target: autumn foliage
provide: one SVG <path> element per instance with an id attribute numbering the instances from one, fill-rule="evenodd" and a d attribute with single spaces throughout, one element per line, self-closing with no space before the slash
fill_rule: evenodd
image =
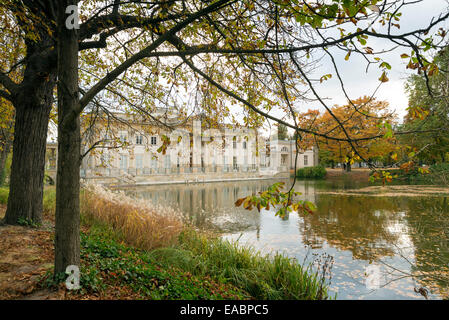
<path id="1" fill-rule="evenodd" d="M 351 165 L 355 162 L 362 162 L 381 160 L 388 156 L 398 148 L 392 132 L 392 127 L 394 123 L 394 114 L 388 110 L 388 103 L 365 96 L 344 105 L 337 105 L 322 113 L 316 110 L 309 110 L 308 112 L 300 114 L 298 120 L 302 126 L 310 130 L 317 131 L 321 135 L 303 135 L 297 139 L 301 150 L 307 149 L 313 145 L 317 145 L 322 155 L 326 155 L 326 159 L 321 159 L 322 161 L 334 163 L 343 163 Z"/>

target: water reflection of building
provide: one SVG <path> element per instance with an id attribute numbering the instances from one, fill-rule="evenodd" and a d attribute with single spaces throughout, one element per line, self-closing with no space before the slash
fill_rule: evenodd
<path id="1" fill-rule="evenodd" d="M 260 214 L 274 214 L 274 212 L 259 212 L 255 209 L 251 211 L 245 210 L 241 207 L 235 207 L 235 201 L 239 198 L 258 193 L 266 190 L 274 182 L 269 180 L 262 180 L 258 181 L 230 182 L 224 182 L 217 184 L 202 183 L 196 184 L 173 184 L 164 188 L 154 186 L 140 187 L 137 189 L 126 189 L 131 196 L 147 199 L 156 204 L 167 205 L 177 208 L 197 227 L 201 227 L 219 229 L 223 231 L 241 231 L 250 229 L 258 231 L 260 227 Z M 295 190 L 303 194 L 299 198 L 314 201 L 315 195 L 313 186 L 309 187 L 307 183 L 297 183 Z M 286 188 L 290 187 L 290 180 L 285 180 L 286 184 Z"/>
<path id="2" fill-rule="evenodd" d="M 162 189 L 155 186 L 144 187 L 137 189 L 127 189 L 130 195 L 149 200 L 155 204 L 167 205 L 179 209 L 191 223 L 198 227 L 219 229 L 223 231 L 229 231 L 255 229 L 259 228 L 260 224 L 260 215 L 257 210 L 249 211 L 243 209 L 235 206 L 235 202 L 238 198 L 266 190 L 272 182 L 268 181 L 246 181 L 245 183 L 225 182 L 218 184 L 174 184 Z"/>
<path id="3" fill-rule="evenodd" d="M 106 181 L 111 182 L 109 178 L 117 179 L 128 184 L 138 183 L 153 182 L 238 179 L 268 177 L 278 175 L 288 176 L 295 165 L 295 156 L 296 150 L 294 141 L 278 140 L 277 134 L 267 139 L 263 138 L 255 129 L 233 127 L 226 125 L 216 128 L 208 128 L 203 120 L 197 117 L 177 126 L 171 131 L 159 127 L 154 124 L 136 121 L 132 121 L 132 129 L 117 122 L 108 123 L 108 132 L 99 129 L 94 140 L 99 141 L 120 140 L 124 144 L 119 148 L 104 148 L 99 152 L 90 153 L 82 160 L 81 173 L 82 178 L 96 179 L 100 183 Z M 315 149 L 309 150 L 300 150 L 296 164 L 297 168 L 312 166 L 318 163 L 317 153 Z M 56 144 L 48 144 L 47 149 L 48 158 L 47 169 L 54 171 L 55 166 L 51 159 L 56 159 Z M 165 151 L 161 153 L 161 148 L 168 137 L 170 142 Z M 167 122 L 177 123 L 177 119 L 174 117 Z M 85 151 L 91 146 L 86 144 Z"/>

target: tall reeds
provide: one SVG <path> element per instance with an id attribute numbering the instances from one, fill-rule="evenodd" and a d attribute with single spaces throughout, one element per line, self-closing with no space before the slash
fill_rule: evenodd
<path id="1" fill-rule="evenodd" d="M 81 213 L 83 218 L 87 223 L 92 222 L 103 223 L 113 228 L 117 233 L 127 244 L 146 250 L 152 250 L 156 248 L 165 247 L 173 245 L 177 242 L 179 236 L 184 227 L 181 213 L 169 207 L 161 207 L 155 206 L 146 201 L 131 198 L 127 196 L 122 192 L 116 193 L 105 189 L 97 185 L 86 185 L 81 195 Z"/>

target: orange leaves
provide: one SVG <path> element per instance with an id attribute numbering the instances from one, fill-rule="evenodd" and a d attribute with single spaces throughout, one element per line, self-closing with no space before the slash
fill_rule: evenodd
<path id="1" fill-rule="evenodd" d="M 410 171 L 415 165 L 415 163 L 413 161 L 409 161 L 404 163 L 400 166 L 400 169 L 405 171 L 406 172 Z"/>
<path id="2" fill-rule="evenodd" d="M 328 112 L 315 117 L 303 116 L 303 120 L 298 122 L 304 127 L 308 128 L 331 137 L 346 139 L 347 135 L 352 139 L 367 138 L 377 136 L 383 136 L 380 138 L 363 140 L 356 143 L 358 154 L 353 152 L 352 146 L 347 142 L 328 139 L 321 137 L 310 137 L 311 142 L 317 142 L 321 153 L 330 161 L 337 163 L 347 162 L 352 163 L 362 161 L 362 158 L 367 159 L 372 158 L 381 158 L 389 155 L 394 149 L 394 143 L 395 139 L 392 133 L 393 115 L 388 109 L 388 103 L 382 101 L 378 101 L 369 97 L 362 97 L 342 106 L 336 106 L 331 109 L 333 116 Z M 339 118 L 340 124 L 334 117 Z M 390 130 L 391 134 L 387 134 Z M 303 139 L 307 139 L 307 135 Z"/>

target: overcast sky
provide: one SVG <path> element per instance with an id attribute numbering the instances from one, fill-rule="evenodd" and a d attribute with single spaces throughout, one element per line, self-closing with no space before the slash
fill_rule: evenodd
<path id="1" fill-rule="evenodd" d="M 388 73 L 389 82 L 384 83 L 377 92 L 376 98 L 388 101 L 392 110 L 395 110 L 401 121 L 406 112 L 408 101 L 404 88 L 405 79 L 414 71 L 405 69 L 408 59 L 401 59 L 400 54 L 405 53 L 410 54 L 410 50 L 399 48 L 391 53 L 385 54 L 381 57 L 393 67 Z M 342 68 L 340 69 L 347 90 L 352 100 L 364 95 L 371 95 L 379 83 L 379 78 L 382 72 L 377 65 L 372 65 L 366 74 L 366 63 L 361 56 L 352 55 L 348 61 L 344 60 L 345 53 L 338 53 L 335 55 L 337 64 Z M 424 27 L 428 25 L 432 18 L 447 11 L 448 3 L 444 0 L 425 0 L 420 3 L 415 4 L 401 10 L 402 14 L 399 30 L 395 28 L 395 33 L 401 33 Z M 333 99 L 327 101 L 328 105 L 341 104 L 346 104 L 346 99 L 341 90 L 340 85 L 335 76 L 335 73 L 328 61 L 323 61 L 319 70 L 321 75 L 326 74 L 326 70 L 334 74 L 333 80 L 327 81 L 319 86 L 319 94 Z M 368 39 L 368 45 L 374 49 L 384 48 L 387 42 L 383 40 L 376 40 Z M 319 103 L 307 104 L 312 109 L 322 109 Z M 442 26 L 447 28 L 449 24 L 447 22 Z"/>

